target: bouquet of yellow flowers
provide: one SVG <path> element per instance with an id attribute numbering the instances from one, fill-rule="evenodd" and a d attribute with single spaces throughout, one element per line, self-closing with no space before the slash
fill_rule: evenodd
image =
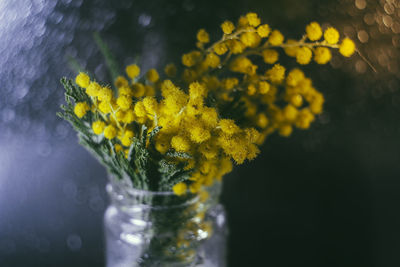
<path id="1" fill-rule="evenodd" d="M 356 50 L 353 41 L 346 37 L 341 39 L 338 31 L 333 26 L 323 30 L 316 21 L 306 26 L 304 35 L 300 40 L 286 39 L 280 31 L 262 23 L 257 14 L 250 13 L 239 18 L 237 24 L 227 20 L 221 24 L 222 38 L 212 43 L 206 30 L 200 29 L 197 34 L 196 49 L 182 55 L 181 65 L 169 64 L 165 66 L 163 74 L 152 68 L 142 75 L 140 67 L 136 63 L 125 67 L 125 75 L 120 75 L 106 50 L 105 56 L 109 59 L 114 85 L 103 84 L 81 71 L 74 81 L 63 78 L 62 83 L 66 90 L 66 106 L 62 106 L 63 112 L 58 114 L 69 121 L 77 131 L 81 143 L 95 154 L 116 180 L 128 179 L 133 188 L 155 192 L 173 191 L 177 199 L 186 199 L 191 195 L 202 194 L 226 174 L 232 171 L 233 163 L 241 164 L 256 157 L 261 146 L 269 135 L 277 131 L 281 136 L 288 137 L 294 128 L 307 129 L 323 109 L 324 98 L 300 68 L 287 69 L 279 62 L 282 56 L 292 57 L 301 66 L 314 61 L 318 64 L 327 64 L 332 57 L 331 50 L 336 49 L 345 57 L 351 56 Z M 146 251 L 158 251 L 157 255 L 165 253 L 165 248 L 180 242 L 172 237 L 169 241 L 157 246 L 149 245 Z M 185 226 L 168 226 L 177 233 Z M 100 48 L 107 50 L 100 39 Z M 164 218 L 157 217 L 157 223 Z M 147 262 L 144 266 L 153 266 Z"/>

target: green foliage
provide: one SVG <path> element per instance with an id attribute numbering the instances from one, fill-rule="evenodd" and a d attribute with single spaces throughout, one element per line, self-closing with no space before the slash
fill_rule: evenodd
<path id="1" fill-rule="evenodd" d="M 90 105 L 90 99 L 85 93 L 83 89 L 73 84 L 71 80 L 62 77 L 61 82 L 65 89 L 65 95 L 66 105 L 61 106 L 62 112 L 57 113 L 58 116 L 68 121 L 78 133 L 79 142 L 93 154 L 108 170 L 112 174 L 120 179 L 127 175 L 131 180 L 134 188 L 153 191 L 171 191 L 173 185 L 179 182 L 186 181 L 193 170 L 185 170 L 186 163 L 179 162 L 179 158 L 186 159 L 192 157 L 188 154 L 174 151 L 169 151 L 164 155 L 160 154 L 155 148 L 154 139 L 162 127 L 155 127 L 152 131 L 148 131 L 147 127 L 143 125 L 138 136 L 134 137 L 127 154 L 123 151 L 115 152 L 115 144 L 119 144 L 118 139 L 108 140 L 102 135 L 98 135 L 94 134 L 91 128 L 92 123 L 96 120 L 90 111 L 82 118 L 78 118 L 74 113 L 74 103 L 81 102 L 86 102 Z"/>

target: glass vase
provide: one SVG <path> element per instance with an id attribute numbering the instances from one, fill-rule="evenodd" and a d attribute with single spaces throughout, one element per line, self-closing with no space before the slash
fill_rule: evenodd
<path id="1" fill-rule="evenodd" d="M 106 249 L 106 262 L 108 267 L 156 266 L 169 267 L 191 266 L 218 267 L 226 267 L 226 243 L 227 231 L 225 211 L 222 205 L 218 202 L 221 190 L 221 183 L 216 183 L 197 194 L 188 193 L 182 196 L 178 196 L 171 192 L 154 192 L 134 189 L 121 181 L 113 180 L 106 186 L 110 199 L 110 204 L 105 213 L 104 218 Z"/>

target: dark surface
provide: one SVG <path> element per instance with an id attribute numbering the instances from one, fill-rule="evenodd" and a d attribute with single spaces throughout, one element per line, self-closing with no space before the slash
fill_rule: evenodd
<path id="1" fill-rule="evenodd" d="M 2 0 L 0 4 L 0 55 L 4 62 L 0 67 L 0 266 L 104 266 L 102 215 L 107 205 L 105 190 L 106 173 L 89 153 L 77 144 L 77 138 L 68 125 L 54 116 L 62 101 L 62 89 L 58 82 L 61 76 L 74 74 L 67 68 L 65 54 L 76 57 L 81 64 L 101 77 L 107 78 L 104 65 L 97 67 L 102 61 L 90 35 L 94 31 L 100 31 L 122 64 L 128 64 L 140 53 L 143 68 L 159 67 L 175 59 L 193 46 L 197 29 L 204 27 L 217 37 L 219 23 L 226 19 L 234 19 L 249 11 L 258 11 L 265 22 L 297 38 L 310 20 L 329 22 L 342 30 L 345 24 L 358 29 L 362 23 L 362 12 L 374 12 L 368 9 L 353 13 L 354 1 L 301 1 L 294 0 L 266 1 L 120 1 L 116 4 L 107 1 L 47 1 Z M 375 75 L 370 69 L 356 68 L 359 60 L 356 56 L 347 61 L 334 60 L 332 66 L 307 66 L 305 70 L 314 80 L 315 86 L 326 95 L 325 112 L 308 131 L 296 131 L 289 140 L 273 134 L 262 149 L 262 154 L 254 161 L 239 167 L 226 177 L 222 201 L 227 208 L 230 231 L 228 266 L 367 266 L 388 267 L 400 265 L 400 216 L 398 210 L 400 202 L 400 98 L 398 73 L 384 70 Z M 393 40 L 381 37 L 359 47 L 374 59 L 372 53 Z M 382 69 L 386 64 L 377 64 Z"/>

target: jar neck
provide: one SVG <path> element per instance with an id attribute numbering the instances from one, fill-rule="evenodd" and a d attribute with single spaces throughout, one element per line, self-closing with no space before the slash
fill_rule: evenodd
<path id="1" fill-rule="evenodd" d="M 110 176 L 110 181 L 106 188 L 107 191 L 110 198 L 111 204 L 119 210 L 127 214 L 134 214 L 138 212 L 167 212 L 167 210 L 174 210 L 185 209 L 200 204 L 206 206 L 212 206 L 218 203 L 222 187 L 221 182 L 216 182 L 212 185 L 204 188 L 197 194 L 193 194 L 189 192 L 183 195 L 178 196 L 172 192 L 158 192 L 134 189 L 132 185 L 123 180 L 119 180 L 114 177 Z"/>

